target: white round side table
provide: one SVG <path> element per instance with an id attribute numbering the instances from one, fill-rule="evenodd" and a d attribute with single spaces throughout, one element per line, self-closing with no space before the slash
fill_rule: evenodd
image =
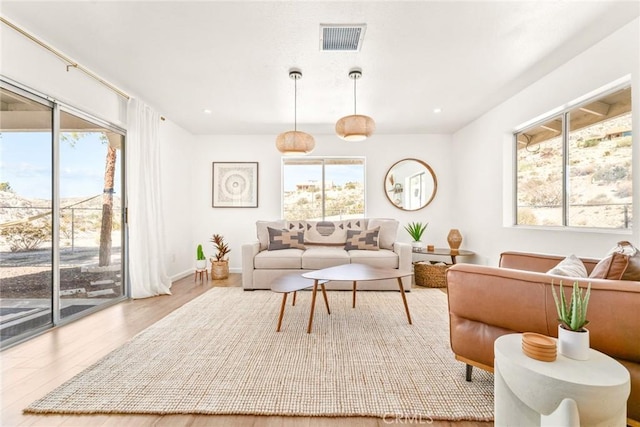
<path id="1" fill-rule="evenodd" d="M 554 362 L 545 362 L 532 359 L 523 353 L 521 344 L 522 334 L 510 334 L 499 337 L 494 344 L 494 373 L 495 377 L 494 392 L 495 426 L 626 426 L 626 404 L 630 391 L 630 376 L 628 370 L 614 359 L 591 348 L 588 361 L 573 360 L 558 354 Z"/>

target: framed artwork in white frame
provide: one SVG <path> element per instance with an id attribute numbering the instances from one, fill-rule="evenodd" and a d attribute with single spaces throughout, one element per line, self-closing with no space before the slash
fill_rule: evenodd
<path id="1" fill-rule="evenodd" d="M 258 207 L 258 162 L 213 162 L 212 187 L 212 207 L 246 208 Z"/>

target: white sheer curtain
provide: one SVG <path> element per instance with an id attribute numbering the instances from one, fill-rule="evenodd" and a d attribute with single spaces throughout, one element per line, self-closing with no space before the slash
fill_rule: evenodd
<path id="1" fill-rule="evenodd" d="M 160 144 L 158 137 L 160 116 L 148 106 L 136 99 L 130 99 L 128 107 L 128 117 L 126 155 L 126 173 L 128 208 L 129 248 L 129 277 L 131 285 L 131 297 L 136 298 L 143 298 L 170 293 L 171 282 L 164 267 L 165 254 L 164 233 L 165 229 L 161 201 Z"/>

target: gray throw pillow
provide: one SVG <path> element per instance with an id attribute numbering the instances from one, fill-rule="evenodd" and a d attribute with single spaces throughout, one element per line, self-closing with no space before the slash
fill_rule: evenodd
<path id="1" fill-rule="evenodd" d="M 288 249 L 305 249 L 304 242 L 304 231 L 291 231 L 284 229 L 276 229 L 271 227 L 267 227 L 269 236 L 268 251 Z"/>
<path id="2" fill-rule="evenodd" d="M 379 250 L 378 241 L 379 227 L 368 230 L 347 230 L 347 238 L 345 246 L 345 250 Z"/>

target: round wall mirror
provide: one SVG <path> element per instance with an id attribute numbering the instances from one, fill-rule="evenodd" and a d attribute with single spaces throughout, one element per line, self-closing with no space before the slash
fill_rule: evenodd
<path id="1" fill-rule="evenodd" d="M 435 196 L 437 189 L 437 180 L 434 172 L 430 166 L 421 160 L 410 158 L 406 158 L 399 161 L 392 165 L 385 176 L 384 187 L 385 193 L 390 202 L 399 209 L 410 211 L 418 210 L 423 208 L 431 202 Z"/>

